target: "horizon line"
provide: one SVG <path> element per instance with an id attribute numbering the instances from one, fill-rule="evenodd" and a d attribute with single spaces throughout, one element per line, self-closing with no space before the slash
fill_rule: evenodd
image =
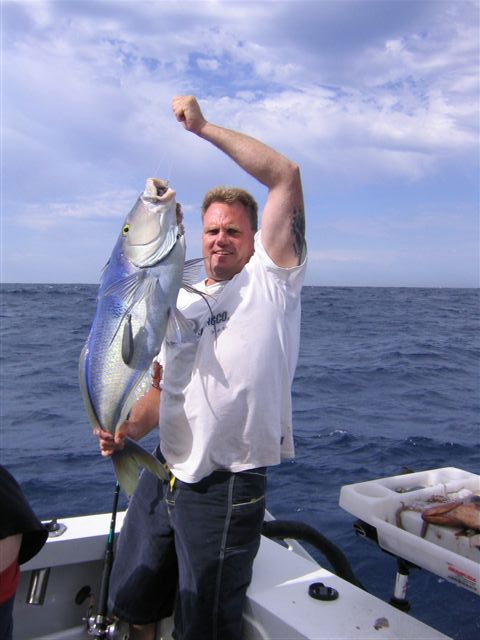
<path id="1" fill-rule="evenodd" d="M 304 284 L 303 288 L 311 287 L 322 288 L 386 288 L 409 289 L 480 289 L 480 285 L 423 285 L 419 284 L 413 285 L 363 284 L 325 284 Z M 0 286 L 14 286 L 18 285 L 43 286 L 100 286 L 99 282 L 49 282 L 15 281 L 0 281 Z"/>

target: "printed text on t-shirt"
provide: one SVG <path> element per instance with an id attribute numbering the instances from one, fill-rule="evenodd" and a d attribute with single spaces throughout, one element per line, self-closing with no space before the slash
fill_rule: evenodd
<path id="1" fill-rule="evenodd" d="M 208 319 L 204 328 L 210 327 L 212 334 L 217 334 L 219 330 L 223 330 L 225 324 L 229 318 L 227 311 L 212 314 Z M 201 334 L 202 334 L 204 329 L 202 329 Z"/>

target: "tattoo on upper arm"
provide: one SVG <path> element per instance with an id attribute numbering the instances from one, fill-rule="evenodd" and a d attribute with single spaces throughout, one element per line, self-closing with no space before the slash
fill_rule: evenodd
<path id="1" fill-rule="evenodd" d="M 295 253 L 300 259 L 303 253 L 305 245 L 305 217 L 304 210 L 303 206 L 299 206 L 294 209 L 292 219 L 292 233 L 294 240 L 294 249 Z"/>

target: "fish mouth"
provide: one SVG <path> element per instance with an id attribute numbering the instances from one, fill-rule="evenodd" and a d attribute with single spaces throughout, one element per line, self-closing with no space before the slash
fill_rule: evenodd
<path id="1" fill-rule="evenodd" d="M 166 202 L 172 199 L 176 194 L 175 190 L 170 187 L 168 182 L 169 181 L 151 177 L 153 178 L 147 178 L 144 193 L 144 197 L 157 201 Z"/>

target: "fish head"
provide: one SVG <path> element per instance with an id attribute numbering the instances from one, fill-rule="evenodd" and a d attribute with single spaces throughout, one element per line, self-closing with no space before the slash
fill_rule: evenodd
<path id="1" fill-rule="evenodd" d="M 169 186 L 167 181 L 149 177 L 146 182 L 145 190 L 127 216 L 123 224 L 120 237 L 121 250 L 126 259 L 138 267 L 149 267 L 155 265 L 168 255 L 183 231 L 180 225 L 177 213 L 176 192 Z"/>

